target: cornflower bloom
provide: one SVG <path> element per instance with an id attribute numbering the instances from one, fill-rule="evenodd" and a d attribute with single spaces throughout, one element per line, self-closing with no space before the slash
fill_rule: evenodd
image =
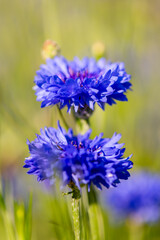
<path id="1" fill-rule="evenodd" d="M 37 175 L 37 180 L 42 181 L 48 179 L 53 183 L 56 177 L 58 177 L 62 180 L 62 186 L 69 185 L 73 183 L 80 189 L 83 185 L 87 185 L 89 190 L 92 182 L 97 188 L 102 189 L 102 185 L 108 188 L 111 186 L 116 186 L 120 181 L 120 179 L 127 179 L 130 175 L 128 171 L 132 167 L 133 163 L 129 160 L 131 156 L 123 159 L 125 148 L 121 148 L 124 144 L 117 144 L 122 135 L 115 133 L 112 138 L 102 138 L 103 133 L 93 139 L 94 140 L 89 139 L 91 130 L 88 131 L 83 135 L 78 134 L 77 136 L 73 135 L 72 129 L 69 129 L 67 133 L 58 123 L 58 129 L 51 128 L 44 128 L 34 141 L 31 142 L 27 141 L 29 149 L 30 155 L 27 159 L 26 157 L 24 168 L 31 168 L 27 173 Z"/>
<path id="2" fill-rule="evenodd" d="M 146 170 L 142 172 L 138 172 L 132 175 L 130 179 L 123 184 L 123 182 L 117 189 L 112 189 L 104 194 L 103 198 L 109 211 L 113 216 L 116 221 L 119 220 L 119 221 L 130 220 L 139 224 L 146 223 L 152 223 L 160 220 L 160 175 L 147 172 Z"/>
<path id="3" fill-rule="evenodd" d="M 127 74 L 125 70 L 124 63 L 114 63 L 108 62 L 103 58 L 97 61 L 93 58 L 88 58 L 86 57 L 81 60 L 76 56 L 73 61 L 67 61 L 64 57 L 60 56 L 56 56 L 55 58 L 46 60 L 46 64 L 41 65 L 34 80 L 35 84 L 34 89 L 36 92 L 37 97 L 37 101 L 41 101 L 41 108 L 46 107 L 52 105 L 58 104 L 61 109 L 66 106 L 68 107 L 68 111 L 70 112 L 72 106 L 77 117 L 87 119 L 91 114 L 94 110 L 94 106 L 96 102 L 104 111 L 106 103 L 110 105 L 115 104 L 116 100 L 123 101 L 127 101 L 126 92 L 131 86 L 130 80 L 131 76 Z"/>

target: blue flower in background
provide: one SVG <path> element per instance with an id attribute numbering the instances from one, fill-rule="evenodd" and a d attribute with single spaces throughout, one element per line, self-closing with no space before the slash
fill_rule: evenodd
<path id="1" fill-rule="evenodd" d="M 132 176 L 127 182 L 123 183 L 116 189 L 112 189 L 104 194 L 103 198 L 109 211 L 113 216 L 115 220 L 123 221 L 129 219 L 137 223 L 150 223 L 158 221 L 160 218 L 160 175 L 147 172 L 137 172 L 139 173 L 132 174 Z"/>
<path id="2" fill-rule="evenodd" d="M 108 189 L 111 185 L 116 186 L 120 181 L 120 179 L 127 179 L 130 175 L 128 171 L 132 167 L 133 163 L 129 160 L 131 156 L 127 158 L 123 158 L 125 148 L 121 147 L 125 144 L 117 144 L 122 135 L 118 134 L 114 134 L 112 138 L 102 138 L 103 133 L 91 140 L 90 138 L 91 129 L 83 135 L 74 136 L 72 131 L 70 128 L 67 133 L 58 123 L 58 129 L 51 128 L 44 128 L 34 141 L 31 142 L 27 142 L 30 152 L 30 156 L 26 158 L 24 168 L 31 168 L 27 173 L 37 175 L 38 182 L 48 179 L 54 182 L 55 178 L 59 177 L 62 181 L 63 186 L 70 184 L 72 181 L 79 188 L 84 185 L 88 185 L 88 190 L 92 182 L 95 185 L 100 189 L 104 186 Z"/>
<path id="3" fill-rule="evenodd" d="M 68 111 L 70 111 L 71 107 L 74 107 L 75 112 L 81 112 L 85 119 L 85 110 L 94 110 L 94 106 L 96 102 L 104 111 L 105 106 L 105 102 L 111 105 L 116 103 L 115 100 L 123 101 L 127 101 L 126 92 L 131 86 L 130 80 L 131 76 L 126 73 L 123 63 L 112 63 L 108 62 L 103 58 L 96 62 L 95 58 L 88 58 L 86 57 L 81 60 L 76 56 L 73 61 L 67 61 L 63 56 L 57 56 L 53 59 L 47 59 L 46 64 L 41 65 L 40 70 L 38 70 L 34 81 L 37 86 L 33 86 L 37 96 L 37 101 L 42 101 L 41 107 L 45 107 L 51 105 L 59 104 L 60 108 L 61 109 L 66 106 L 68 107 Z"/>

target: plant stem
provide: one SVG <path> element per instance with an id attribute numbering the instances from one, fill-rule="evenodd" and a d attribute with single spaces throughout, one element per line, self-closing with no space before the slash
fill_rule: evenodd
<path id="1" fill-rule="evenodd" d="M 103 240 L 104 238 L 104 227 L 102 213 L 100 208 L 98 204 L 98 201 L 96 191 L 95 191 L 93 186 L 91 185 L 90 191 L 89 193 L 87 189 L 88 195 L 88 200 L 89 206 L 88 210 L 90 226 L 92 240 Z M 86 132 L 90 127 L 90 124 L 89 119 L 83 120 L 85 119 L 80 119 L 76 118 L 76 125 L 78 132 L 80 132 L 82 134 Z"/>
<path id="2" fill-rule="evenodd" d="M 75 240 L 80 240 L 80 225 L 79 210 L 79 201 L 81 200 L 73 198 L 72 199 L 72 214 L 73 220 L 74 230 Z"/>
<path id="3" fill-rule="evenodd" d="M 69 129 L 69 127 L 63 115 L 61 110 L 60 109 L 58 105 L 56 105 L 61 118 L 67 130 Z"/>
<path id="4" fill-rule="evenodd" d="M 103 219 L 100 207 L 99 207 L 96 193 L 92 185 L 89 193 L 88 191 L 88 193 L 89 209 L 88 209 L 90 225 L 91 234 L 92 240 L 100 240 L 104 239 L 104 230 Z"/>
<path id="5" fill-rule="evenodd" d="M 81 194 L 79 189 L 78 188 L 74 183 L 72 180 L 68 185 L 72 190 L 72 214 L 74 230 L 75 240 L 80 240 L 80 206 L 79 208 L 80 202 Z"/>
<path id="6" fill-rule="evenodd" d="M 127 224 L 129 232 L 129 234 L 128 239 L 130 240 L 134 240 L 134 239 L 138 240 L 142 240 L 145 239 L 144 232 L 145 232 L 144 229 L 144 225 L 140 224 L 139 225 L 137 224 L 133 221 L 128 221 Z"/>
<path id="7" fill-rule="evenodd" d="M 89 120 L 87 120 L 75 118 L 76 120 L 76 131 L 81 134 L 83 134 L 87 131 L 89 130 L 90 126 Z"/>

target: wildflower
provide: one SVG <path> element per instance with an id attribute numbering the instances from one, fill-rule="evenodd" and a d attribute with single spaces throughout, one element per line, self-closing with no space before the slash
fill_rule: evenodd
<path id="1" fill-rule="evenodd" d="M 30 152 L 30 156 L 26 158 L 24 168 L 31 168 L 27 173 L 37 175 L 37 180 L 42 181 L 48 179 L 53 183 L 56 177 L 58 177 L 62 180 L 62 186 L 68 185 L 69 187 L 73 183 L 80 189 L 84 185 L 88 185 L 89 190 L 91 183 L 101 190 L 103 184 L 107 189 L 111 186 L 116 186 L 120 181 L 120 179 L 127 179 L 130 175 L 128 171 L 133 165 L 131 161 L 129 160 L 131 156 L 123 159 L 124 150 L 123 145 L 117 143 L 121 136 L 120 134 L 114 134 L 112 138 L 102 138 L 102 134 L 92 140 L 89 139 L 91 130 L 88 131 L 83 135 L 78 134 L 77 136 L 73 135 L 72 129 L 69 129 L 67 133 L 58 123 L 58 129 L 51 128 L 44 128 L 34 141 L 31 142 L 27 142 Z"/>
<path id="2" fill-rule="evenodd" d="M 140 224 L 143 223 L 150 223 L 158 221 L 160 218 L 160 175 L 147 172 L 143 171 L 132 175 L 132 176 L 124 185 L 123 183 L 116 189 L 112 189 L 105 194 L 105 199 L 107 207 L 112 214 L 115 220 L 123 221 L 127 219 Z"/>
<path id="3" fill-rule="evenodd" d="M 94 109 L 95 102 L 104 110 L 106 103 L 110 105 L 115 104 L 115 100 L 123 101 L 127 101 L 126 92 L 131 86 L 130 80 L 131 76 L 126 73 L 123 63 L 112 63 L 108 62 L 103 58 L 97 61 L 93 58 L 88 58 L 86 57 L 81 60 L 76 56 L 73 61 L 67 61 L 63 56 L 57 56 L 53 59 L 47 59 L 45 64 L 41 65 L 40 70 L 38 70 L 34 81 L 36 85 L 34 87 L 37 97 L 37 101 L 42 101 L 41 108 L 48 106 L 58 104 L 61 109 L 66 106 L 68 107 L 68 111 L 70 111 L 72 106 L 73 106 L 75 112 L 78 112 L 79 117 L 86 118 L 91 114 Z"/>

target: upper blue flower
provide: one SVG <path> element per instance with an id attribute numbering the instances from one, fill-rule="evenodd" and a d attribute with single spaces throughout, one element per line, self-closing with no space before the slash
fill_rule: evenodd
<path id="1" fill-rule="evenodd" d="M 105 193 L 105 199 L 107 206 L 109 210 L 113 215 L 115 220 L 122 221 L 126 219 L 129 219 L 138 223 L 151 223 L 160 220 L 160 175 L 147 172 L 139 172 L 133 175 L 124 185 L 123 183 L 116 189 L 112 189 Z"/>
<path id="2" fill-rule="evenodd" d="M 134 164 L 129 160 L 131 156 L 127 158 L 123 158 L 125 148 L 121 147 L 125 144 L 119 144 L 117 143 L 121 136 L 120 134 L 114 134 L 112 138 L 102 138 L 102 134 L 92 140 L 88 138 L 90 137 L 91 129 L 83 135 L 74 136 L 70 128 L 67 133 L 58 123 L 58 129 L 51 128 L 44 128 L 34 141 L 27 143 L 29 147 L 30 155 L 25 161 L 24 168 L 31 168 L 27 173 L 37 175 L 38 182 L 47 179 L 54 181 L 57 175 L 61 179 L 64 186 L 73 182 L 79 188 L 84 185 L 88 185 L 88 190 L 92 182 L 95 185 L 100 189 L 104 186 L 108 188 L 111 186 L 116 186 L 120 181 L 120 179 L 127 179 L 130 175 L 128 171 L 132 166 Z"/>
<path id="3" fill-rule="evenodd" d="M 131 76 L 126 73 L 123 63 L 112 63 L 108 62 L 103 58 L 97 61 L 93 58 L 88 58 L 86 57 L 81 60 L 76 56 L 73 61 L 67 61 L 63 56 L 57 56 L 53 59 L 47 59 L 46 64 L 41 65 L 40 70 L 38 70 L 34 81 L 36 85 L 34 87 L 37 97 L 37 101 L 42 101 L 41 107 L 45 107 L 51 105 L 59 104 L 60 108 L 67 106 L 69 112 L 72 105 L 76 113 L 79 109 L 88 108 L 94 111 L 94 106 L 96 102 L 104 111 L 105 103 L 107 103 L 110 105 L 116 103 L 115 100 L 123 101 L 127 101 L 126 92 L 131 86 L 130 80 Z"/>

